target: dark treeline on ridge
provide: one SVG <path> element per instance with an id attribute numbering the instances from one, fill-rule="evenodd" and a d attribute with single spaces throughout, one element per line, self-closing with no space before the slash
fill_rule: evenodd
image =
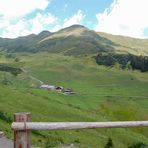
<path id="1" fill-rule="evenodd" d="M 138 56 L 130 54 L 119 54 L 111 53 L 101 52 L 97 55 L 96 60 L 96 62 L 101 65 L 112 66 L 118 65 L 120 68 L 125 69 L 134 69 L 132 70 L 136 69 L 142 71 L 140 72 L 144 72 L 148 71 L 148 57 L 146 56 L 141 56 L 143 55 Z"/>

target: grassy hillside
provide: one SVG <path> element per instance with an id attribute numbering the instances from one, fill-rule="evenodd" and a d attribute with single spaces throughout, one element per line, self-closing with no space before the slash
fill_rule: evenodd
<path id="1" fill-rule="evenodd" d="M 13 58 L 7 58 L 1 54 L 0 62 L 15 67 L 22 68 L 23 72 L 16 76 L 8 72 L 0 71 L 0 97 L 0 130 L 4 130 L 8 136 L 12 136 L 12 132 L 10 126 L 14 112 L 31 112 L 33 121 L 111 121 L 134 120 L 148 120 L 148 91 L 147 93 L 148 85 L 148 74 L 137 71 L 132 71 L 120 70 L 97 65 L 94 58 L 90 56 L 83 56 L 79 57 L 65 56 L 61 54 L 52 54 L 41 52 L 43 53 L 17 55 L 20 61 L 16 62 Z M 47 140 L 49 145 L 69 144 L 73 143 L 83 148 L 98 147 L 103 148 L 110 137 L 112 140 L 115 148 L 127 148 L 128 146 L 138 142 L 142 142 L 148 145 L 148 135 L 147 128 L 138 128 L 128 129 L 107 129 L 85 130 L 62 131 L 52 132 L 45 131 L 33 133 L 33 143 L 38 146 L 45 147 Z M 55 92 L 39 89 L 40 81 L 42 81 L 46 84 L 61 86 L 68 88 L 72 88 L 77 94 L 70 96 Z M 10 82 L 5 85 L 4 81 Z M 55 140 L 55 144 L 51 142 Z"/>
<path id="2" fill-rule="evenodd" d="M 0 38 L 0 49 L 11 53 L 20 52 L 31 52 L 33 53 L 41 51 L 47 51 L 51 53 L 62 53 L 66 55 L 74 55 L 74 56 L 90 54 L 96 54 L 101 51 L 111 52 L 109 51 L 111 51 L 115 53 L 131 53 L 129 54 L 148 56 L 148 40 L 136 39 L 127 37 L 119 36 L 115 36 L 108 34 L 102 33 L 98 33 L 83 26 L 79 25 L 74 25 L 63 29 L 56 32 L 51 33 L 47 31 L 44 31 L 37 35 L 33 34 L 26 36 L 13 39 L 4 38 Z"/>
<path id="3" fill-rule="evenodd" d="M 105 33 L 99 32 L 98 35 L 100 35 L 102 37 L 106 38 L 110 40 L 116 44 L 116 46 L 113 45 L 113 46 L 117 51 L 121 52 L 125 52 L 137 55 L 147 55 L 148 57 L 148 39 L 139 39 L 128 37 L 116 35 L 113 35 Z"/>

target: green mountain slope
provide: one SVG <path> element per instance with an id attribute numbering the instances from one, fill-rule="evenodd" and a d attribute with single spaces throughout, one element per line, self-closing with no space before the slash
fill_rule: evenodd
<path id="1" fill-rule="evenodd" d="M 1 48 L 10 52 L 23 52 L 30 51 L 28 52 L 46 51 L 54 53 L 63 53 L 66 55 L 78 55 L 91 54 L 95 54 L 99 52 L 100 51 L 105 51 L 109 52 L 111 51 L 117 53 L 129 53 L 137 55 L 148 55 L 147 46 L 148 48 L 148 40 L 137 39 L 119 36 L 115 36 L 103 33 L 98 33 L 88 29 L 86 27 L 79 25 L 74 25 L 67 28 L 65 28 L 57 32 L 51 33 L 47 31 L 43 31 L 43 32 L 37 35 L 32 34 L 24 37 L 19 37 L 15 39 L 8 39 L 0 38 L 0 46 Z"/>
<path id="2" fill-rule="evenodd" d="M 65 56 L 61 54 L 53 54 L 45 52 L 33 54 L 19 55 L 20 62 L 15 62 L 14 59 L 5 57 L 1 55 L 0 62 L 1 63 L 24 69 L 22 73 L 16 76 L 8 72 L 0 71 L 0 97 L 0 130 L 3 130 L 8 136 L 12 136 L 12 132 L 10 128 L 10 125 L 12 121 L 13 114 L 17 112 L 31 112 L 33 117 L 33 121 L 112 121 L 135 120 L 147 120 L 148 116 L 148 101 L 147 103 L 148 95 L 147 91 L 148 87 L 148 77 L 147 73 L 141 73 L 137 71 L 118 70 L 114 68 L 109 68 L 102 66 L 98 66 L 93 58 L 89 56 L 74 57 L 70 56 Z M 110 137 L 112 140 L 115 148 L 125 148 L 136 143 L 141 142 L 148 145 L 148 137 L 147 128 L 135 128 L 131 129 L 108 129 L 86 130 L 63 131 L 51 132 L 46 131 L 42 132 L 32 132 L 33 144 L 39 147 L 45 147 L 47 140 L 50 145 L 52 140 L 56 141 L 55 146 L 60 144 L 64 145 L 73 143 L 82 148 L 98 147 L 103 148 Z M 63 86 L 66 88 L 72 88 L 76 93 L 75 95 L 71 96 L 55 92 L 39 89 L 40 81 L 45 82 L 43 83 L 59 86 Z M 7 81 L 8 83 L 3 83 Z"/>
<path id="3" fill-rule="evenodd" d="M 100 35 L 100 36 L 108 39 L 115 43 L 118 46 L 114 46 L 113 44 L 113 46 L 115 49 L 116 50 L 120 52 L 124 52 L 138 55 L 148 55 L 148 39 L 139 39 L 127 37 L 115 35 L 113 35 L 105 33 L 99 32 L 98 35 Z"/>
<path id="4" fill-rule="evenodd" d="M 45 31 L 41 32 L 41 33 L 37 35 L 33 34 L 26 36 L 20 37 L 13 39 L 4 38 L 0 38 L 0 47 L 2 50 L 6 50 L 8 52 L 29 52 L 27 51 L 31 52 L 29 51 L 35 52 L 36 50 L 35 46 L 37 42 L 50 35 L 51 33 L 47 31 Z"/>
<path id="5" fill-rule="evenodd" d="M 108 51 L 113 50 L 112 46 L 110 46 L 114 43 L 112 43 L 107 39 L 101 37 L 94 32 L 82 26 L 78 25 L 74 25 L 74 26 L 69 27 L 61 30 L 42 40 L 38 43 L 38 48 L 52 52 L 56 53 L 57 52 L 63 53 L 66 55 L 74 55 L 91 54 L 96 53 L 102 50 Z"/>

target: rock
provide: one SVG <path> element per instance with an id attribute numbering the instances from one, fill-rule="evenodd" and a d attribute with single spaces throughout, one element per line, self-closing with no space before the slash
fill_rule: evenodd
<path id="1" fill-rule="evenodd" d="M 0 131 L 0 138 L 4 136 L 4 132 Z"/>

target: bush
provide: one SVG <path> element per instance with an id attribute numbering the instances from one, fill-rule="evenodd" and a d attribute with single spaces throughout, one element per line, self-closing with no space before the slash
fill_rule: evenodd
<path id="1" fill-rule="evenodd" d="M 111 138 L 109 138 L 105 146 L 105 148 L 112 148 L 113 147 L 113 143 Z"/>
<path id="2" fill-rule="evenodd" d="M 133 144 L 127 148 L 148 148 L 148 145 L 145 144 L 141 142 L 135 144 Z"/>
<path id="3" fill-rule="evenodd" d="M 1 111 L 0 112 L 0 119 L 8 123 L 10 123 L 14 120 L 10 119 L 12 118 L 8 116 L 7 113 L 5 113 Z"/>
<path id="4" fill-rule="evenodd" d="M 74 142 L 75 143 L 80 144 L 80 140 L 79 139 L 75 139 Z"/>
<path id="5" fill-rule="evenodd" d="M 21 73 L 22 73 L 22 70 L 19 68 L 17 68 L 5 65 L 1 64 L 0 65 L 0 71 L 10 72 L 12 74 L 16 76 Z"/>
<path id="6" fill-rule="evenodd" d="M 2 79 L 2 84 L 7 85 L 12 84 L 12 82 L 6 77 L 4 77 L 3 81 Z"/>
<path id="7" fill-rule="evenodd" d="M 45 143 L 45 148 L 53 148 L 59 145 L 64 143 L 62 138 L 60 137 L 56 134 L 50 134 L 47 138 L 47 139 Z"/>
<path id="8" fill-rule="evenodd" d="M 19 62 L 21 60 L 19 58 L 15 58 L 14 60 L 15 62 Z"/>

